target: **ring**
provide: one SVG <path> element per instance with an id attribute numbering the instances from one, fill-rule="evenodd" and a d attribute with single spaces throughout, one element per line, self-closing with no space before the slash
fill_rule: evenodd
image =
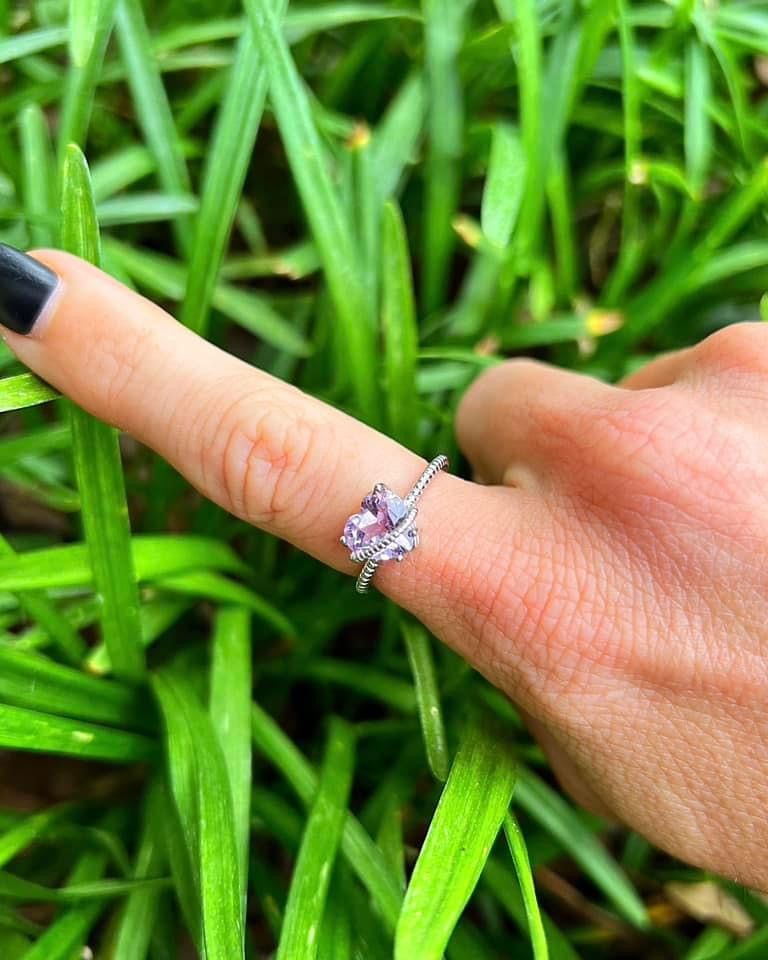
<path id="1" fill-rule="evenodd" d="M 400 562 L 419 545 L 419 535 L 415 525 L 417 512 L 416 504 L 419 498 L 436 474 L 448 466 L 448 458 L 441 454 L 430 462 L 405 498 L 401 498 L 383 483 L 377 483 L 361 502 L 361 512 L 352 515 L 347 519 L 340 542 L 350 550 L 350 560 L 363 565 L 356 583 L 357 593 L 367 593 L 379 563 L 391 560 Z"/>

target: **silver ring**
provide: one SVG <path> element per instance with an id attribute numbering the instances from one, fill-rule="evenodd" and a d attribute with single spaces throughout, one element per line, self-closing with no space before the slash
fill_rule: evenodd
<path id="1" fill-rule="evenodd" d="M 400 562 L 419 545 L 419 535 L 415 525 L 417 514 L 417 501 L 436 474 L 448 466 L 448 458 L 440 454 L 430 462 L 405 498 L 401 498 L 383 483 L 377 483 L 361 502 L 361 512 L 350 516 L 346 522 L 340 542 L 350 550 L 350 560 L 363 565 L 357 580 L 356 589 L 359 594 L 367 592 L 380 563 L 390 560 Z"/>

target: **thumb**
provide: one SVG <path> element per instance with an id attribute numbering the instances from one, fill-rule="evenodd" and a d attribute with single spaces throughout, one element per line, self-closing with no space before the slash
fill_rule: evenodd
<path id="1" fill-rule="evenodd" d="M 380 480 L 404 497 L 426 465 L 421 457 L 338 410 L 216 348 L 175 321 L 169 314 L 86 262 L 60 251 L 40 250 L 31 257 L 0 244 L 0 320 L 7 326 L 7 344 L 23 362 L 92 414 L 129 432 L 171 462 L 196 488 L 234 514 L 301 547 L 324 562 L 351 574 L 360 571 L 338 540 L 347 517 L 360 509 L 360 500 Z M 487 615 L 488 598 L 509 571 L 498 558 L 516 555 L 514 576 L 521 577 L 531 525 L 537 514 L 519 491 L 480 487 L 441 473 L 419 500 L 420 545 L 401 563 L 382 563 L 374 583 L 452 642 L 460 652 L 483 660 L 471 638 L 475 623 Z"/>

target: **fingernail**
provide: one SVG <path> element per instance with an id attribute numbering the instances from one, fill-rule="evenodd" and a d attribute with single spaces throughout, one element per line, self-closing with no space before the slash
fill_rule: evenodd
<path id="1" fill-rule="evenodd" d="M 57 275 L 42 263 L 6 244 L 0 243 L 0 324 L 17 333 L 27 335 L 31 333 L 36 322 L 58 285 L 59 279 Z"/>

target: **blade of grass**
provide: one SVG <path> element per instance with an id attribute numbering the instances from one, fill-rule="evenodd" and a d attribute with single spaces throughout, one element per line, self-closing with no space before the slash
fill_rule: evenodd
<path id="1" fill-rule="evenodd" d="M 210 720 L 187 680 L 175 670 L 167 669 L 152 676 L 152 683 L 165 723 L 169 781 L 184 833 L 201 906 L 201 944 L 206 960 L 236 960 L 244 955 L 244 932 L 238 845 L 226 762 Z"/>
<path id="2" fill-rule="evenodd" d="M 353 938 L 351 918 L 351 911 L 343 890 L 337 878 L 339 869 L 337 865 L 328 896 L 326 906 L 318 936 L 317 953 L 317 960 L 353 960 Z"/>
<path id="3" fill-rule="evenodd" d="M 98 20 L 100 0 L 70 0 L 69 37 L 69 52 L 72 65 L 81 68 L 85 66 L 92 52 L 95 40 L 94 27 Z"/>
<path id="4" fill-rule="evenodd" d="M 481 227 L 488 240 L 497 247 L 504 248 L 509 244 L 517 219 L 523 195 L 526 172 L 525 157 L 519 135 L 512 125 L 497 122 L 493 127 L 488 170 L 481 203 Z"/>
<path id="5" fill-rule="evenodd" d="M 458 59 L 464 37 L 466 13 L 473 0 L 422 0 L 425 36 L 426 73 L 429 93 L 428 121 L 429 151 L 426 170 L 423 251 L 424 284 L 422 301 L 425 313 L 433 312 L 443 305 L 448 281 L 455 236 L 451 225 L 459 203 L 461 163 L 464 146 L 464 112 L 462 88 L 459 80 Z"/>
<path id="6" fill-rule="evenodd" d="M 289 619 L 279 610 L 245 586 L 213 572 L 203 570 L 179 574 L 159 580 L 156 585 L 162 589 L 181 594 L 204 597 L 228 604 L 238 604 L 246 608 L 281 634 L 295 635 L 296 629 Z"/>
<path id="7" fill-rule="evenodd" d="M 145 960 L 160 902 L 160 893 L 157 889 L 148 888 L 137 890 L 128 896 L 122 908 L 112 941 L 113 946 L 109 954 L 110 960 Z M 143 823 L 133 873 L 134 879 L 145 879 L 159 876 L 165 865 L 163 834 L 163 812 L 164 796 L 160 783 L 156 780 L 151 783 L 146 796 Z"/>
<path id="8" fill-rule="evenodd" d="M 232 67 L 208 152 L 201 193 L 200 210 L 196 220 L 186 289 L 180 312 L 180 321 L 204 337 L 208 326 L 208 316 L 221 265 L 228 242 L 264 109 L 267 85 L 266 76 L 252 32 L 246 27 L 238 43 L 235 61 Z M 272 0 L 277 17 L 281 18 L 287 5 L 286 0 Z"/>
<path id="9" fill-rule="evenodd" d="M 111 729 L 84 722 L 51 715 L 23 708 L 0 704 L 0 746 L 9 749 L 83 757 L 87 759 L 111 761 L 119 763 L 133 763 L 153 759 L 157 751 L 152 741 L 140 735 Z"/>
<path id="10" fill-rule="evenodd" d="M 324 913 L 326 897 L 346 817 L 354 763 L 354 736 L 350 727 L 338 718 L 332 718 L 325 755 L 320 772 L 316 794 L 311 807 L 291 882 L 277 954 L 277 960 L 313 960 L 317 955 L 318 936 Z"/>
<path id="11" fill-rule="evenodd" d="M 175 598 L 169 599 L 162 598 L 145 603 L 140 610 L 140 616 L 142 627 L 142 642 L 145 647 L 149 646 L 178 620 L 192 605 L 190 601 L 184 598 L 180 599 Z M 102 676 L 111 672 L 111 666 L 106 649 L 103 644 L 98 644 L 90 651 L 84 667 L 88 672 L 98 676 Z"/>
<path id="12" fill-rule="evenodd" d="M 4 467 L 15 463 L 26 456 L 38 456 L 67 449 L 71 440 L 68 424 L 55 424 L 32 428 L 28 428 L 22 433 L 11 436 L 4 436 L 0 441 L 0 470 Z"/>
<path id="13" fill-rule="evenodd" d="M 450 759 L 443 721 L 443 714 L 429 635 L 422 625 L 403 617 L 400 623 L 402 633 L 414 682 L 420 722 L 428 764 L 435 778 L 443 782 L 447 779 L 450 767 Z"/>
<path id="14" fill-rule="evenodd" d="M 307 354 L 310 349 L 306 339 L 286 320 L 271 307 L 265 297 L 221 282 L 215 287 L 212 297 L 212 305 L 245 329 L 277 348 L 298 356 Z M 182 299 L 187 281 L 187 274 L 182 265 L 172 258 L 122 243 L 110 237 L 105 246 L 107 251 L 135 281 L 148 289 L 151 294 L 176 300 Z"/>
<path id="15" fill-rule="evenodd" d="M 71 960 L 82 952 L 89 933 L 97 921 L 106 904 L 102 901 L 94 901 L 69 907 L 57 917 L 23 956 L 23 960 Z M 97 881 L 105 872 L 108 861 L 106 853 L 101 850 L 95 849 L 85 851 L 78 859 L 68 878 L 69 883 L 77 883 Z"/>
<path id="16" fill-rule="evenodd" d="M 71 63 L 66 74 L 66 84 L 58 128 L 58 153 L 62 163 L 67 146 L 72 142 L 83 147 L 89 124 L 94 96 L 113 22 L 116 0 L 86 0 L 85 4 L 77 3 L 70 5 L 70 21 L 68 36 L 86 37 L 89 32 L 87 59 L 81 64 Z M 84 22 L 84 8 L 87 4 L 88 20 Z"/>
<path id="17" fill-rule="evenodd" d="M 211 685 L 209 711 L 214 730 L 225 760 L 233 804 L 235 833 L 240 867 L 241 890 L 244 906 L 246 897 L 250 827 L 251 763 L 251 656 L 250 611 L 242 607 L 227 607 L 217 611 L 212 640 Z"/>
<path id="18" fill-rule="evenodd" d="M 509 915 L 521 931 L 526 935 L 529 930 L 529 922 L 523 898 L 513 872 L 492 857 L 486 864 L 483 874 L 483 885 L 492 892 L 499 904 Z M 548 947 L 550 960 L 579 960 L 579 957 L 566 936 L 545 913 L 542 920 Z"/>
<path id="19" fill-rule="evenodd" d="M 697 39 L 690 39 L 686 48 L 685 75 L 685 119 L 684 144 L 687 176 L 691 187 L 697 197 L 701 197 L 708 176 L 713 147 L 712 123 L 707 108 L 711 98 L 711 83 L 708 60 L 706 51 Z"/>
<path id="20" fill-rule="evenodd" d="M 350 866 L 360 879 L 377 905 L 388 927 L 394 929 L 400 909 L 402 896 L 400 887 L 381 852 L 357 819 L 348 814 L 342 837 L 342 851 Z M 252 705 L 252 730 L 254 747 L 274 765 L 278 768 L 307 808 L 317 791 L 317 775 L 304 756 L 273 720 L 257 703 Z"/>
<path id="21" fill-rule="evenodd" d="M 381 206 L 395 194 L 407 164 L 414 162 L 417 146 L 422 135 L 426 108 L 426 99 L 423 81 L 420 73 L 414 71 L 406 80 L 392 101 L 373 134 L 371 147 L 373 178 L 377 195 L 377 203 Z"/>
<path id="22" fill-rule="evenodd" d="M 384 362 L 389 433 L 410 449 L 418 448 L 418 399 L 415 386 L 417 361 L 418 339 L 411 263 L 404 223 L 398 206 L 393 200 L 384 207 L 381 257 L 382 287 L 382 325 L 385 345 Z"/>
<path id="23" fill-rule="evenodd" d="M 141 581 L 152 580 L 203 567 L 241 573 L 247 570 L 228 545 L 220 541 L 202 537 L 161 535 L 134 537 L 131 543 L 136 580 Z M 0 557 L 0 590 L 46 589 L 91 586 L 95 582 L 86 544 L 70 544 L 39 550 L 29 551 L 12 557 Z"/>
<path id="24" fill-rule="evenodd" d="M 54 390 L 33 374 L 21 374 L 16 376 L 0 379 L 0 413 L 13 411 L 49 402 L 59 396 L 58 392 Z"/>
<path id="25" fill-rule="evenodd" d="M 360 664 L 346 660 L 323 657 L 311 659 L 297 665 L 296 670 L 300 676 L 309 677 L 323 682 L 340 685 L 374 698 L 402 713 L 411 714 L 415 711 L 416 703 L 412 685 L 387 671 L 376 669 L 367 664 Z"/>
<path id="26" fill-rule="evenodd" d="M 118 682 L 99 680 L 35 654 L 17 650 L 0 644 L 0 699 L 10 705 L 34 709 L 44 705 L 46 710 L 59 715 L 132 729 L 148 730 L 153 728 L 152 718 L 148 714 L 142 693 Z"/>
<path id="27" fill-rule="evenodd" d="M 130 546 L 130 528 L 117 431 L 73 406 L 70 412 L 73 458 L 81 501 L 83 527 L 89 550 L 95 583 L 103 605 L 101 620 L 102 633 L 116 676 L 139 680 L 144 671 L 144 653 L 140 640 L 139 601 Z M 87 165 L 84 156 L 76 145 L 72 144 L 66 150 L 62 173 L 62 208 L 61 247 L 99 266 L 100 242 Z"/>
<path id="28" fill-rule="evenodd" d="M 246 10 L 269 80 L 269 94 L 294 178 L 319 251 L 349 362 L 348 367 L 359 412 L 368 422 L 377 423 L 379 402 L 374 368 L 373 317 L 372 304 L 363 286 L 361 265 L 354 247 L 351 228 L 344 215 L 326 166 L 326 154 L 315 125 L 307 92 L 282 34 L 270 0 L 246 0 Z"/>
<path id="29" fill-rule="evenodd" d="M 69 32 L 66 27 L 52 26 L 24 32 L 0 38 L 0 64 L 10 63 L 15 60 L 63 45 L 67 42 Z"/>
<path id="30" fill-rule="evenodd" d="M 96 207 L 97 218 L 101 226 L 110 226 L 137 223 L 146 223 L 170 220 L 196 212 L 198 204 L 194 196 L 186 194 L 170 194 L 157 191 L 130 194 L 105 200 Z"/>
<path id="31" fill-rule="evenodd" d="M 63 804 L 35 814 L 24 817 L 19 823 L 4 832 L 0 836 L 0 867 L 3 867 L 21 852 L 44 836 L 50 828 L 58 824 L 71 810 L 71 806 Z"/>
<path id="32" fill-rule="evenodd" d="M 520 271 L 525 273 L 539 242 L 540 227 L 544 206 L 547 158 L 544 154 L 542 124 L 544 113 L 542 109 L 543 62 L 540 22 L 534 0 L 496 0 L 497 9 L 503 22 L 516 24 L 518 38 L 517 69 L 521 139 L 526 175 L 517 231 L 519 255 L 522 259 Z"/>
<path id="33" fill-rule="evenodd" d="M 526 813 L 552 835 L 573 858 L 627 920 L 635 926 L 642 929 L 648 927 L 648 918 L 643 902 L 619 865 L 584 824 L 564 799 L 528 768 L 521 767 L 514 797 Z"/>
<path id="34" fill-rule="evenodd" d="M 448 943 L 452 932 L 479 879 L 510 803 L 515 785 L 516 769 L 507 736 L 492 724 L 481 725 L 474 719 L 466 727 L 447 780 L 414 869 L 399 918 L 395 939 L 395 960 L 439 960 Z"/>
<path id="35" fill-rule="evenodd" d="M 19 120 L 22 160 L 22 192 L 25 214 L 28 225 L 30 245 L 39 246 L 51 243 L 52 228 L 45 223 L 54 207 L 52 188 L 55 183 L 52 166 L 51 147 L 47 123 L 43 111 L 37 103 L 28 103 L 20 113 Z"/>
<path id="36" fill-rule="evenodd" d="M 76 630 L 59 611 L 55 604 L 43 595 L 32 591 L 20 591 L 18 597 L 23 609 L 41 628 L 45 630 L 56 645 L 67 662 L 78 666 L 85 657 L 86 645 Z M 18 556 L 0 533 L 0 557 L 14 558 Z"/>
<path id="37" fill-rule="evenodd" d="M 504 830 L 517 875 L 528 923 L 529 934 L 533 951 L 534 960 L 549 960 L 549 950 L 536 895 L 535 886 L 525 841 L 516 818 L 509 811 L 504 818 Z"/>
<path id="38" fill-rule="evenodd" d="M 183 151 L 156 59 L 153 52 L 149 33 L 140 0 L 118 0 L 115 17 L 116 31 L 135 110 L 147 144 L 154 157 L 158 180 L 164 191 L 173 194 L 190 194 L 191 186 Z M 177 247 L 187 255 L 191 249 L 193 220 L 189 217 L 178 217 L 172 224 Z"/>

